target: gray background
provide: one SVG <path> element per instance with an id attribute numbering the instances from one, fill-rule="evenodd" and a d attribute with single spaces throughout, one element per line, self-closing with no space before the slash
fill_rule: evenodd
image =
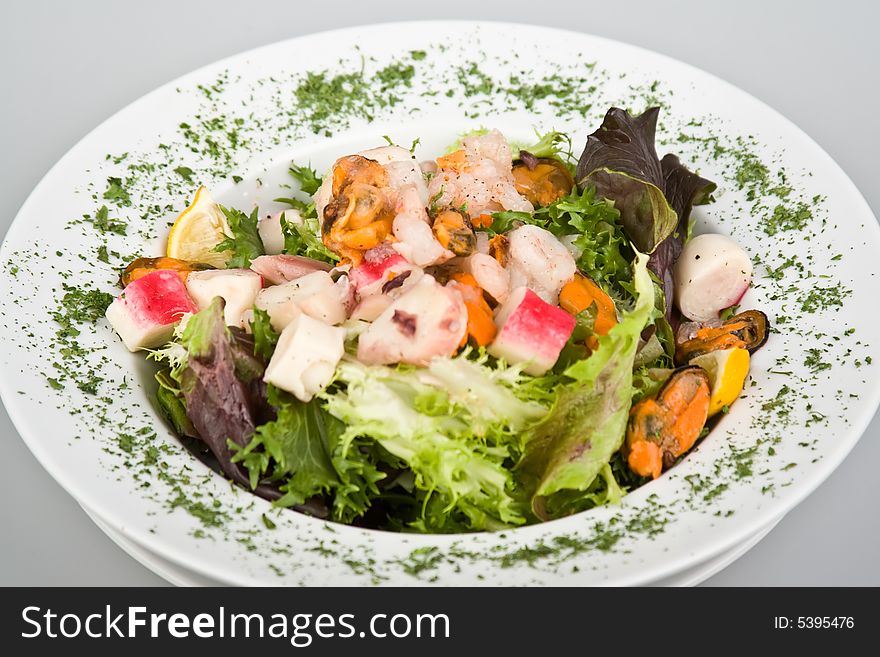
<path id="1" fill-rule="evenodd" d="M 497 19 L 554 26 L 592 33 L 636 44 L 688 62 L 730 81 L 782 112 L 818 141 L 856 182 L 877 215 L 880 210 L 880 190 L 876 185 L 880 135 L 875 114 L 880 107 L 878 85 L 880 2 L 771 2 L 767 0 L 722 3 L 668 0 L 542 1 L 353 2 L 348 0 L 297 2 L 235 0 L 122 2 L 118 1 L 4 3 L 0 23 L 0 65 L 3 99 L 0 103 L 0 182 L 0 235 L 4 233 L 23 201 L 49 167 L 89 130 L 132 101 L 161 84 L 204 64 L 260 45 L 316 31 L 366 23 L 429 18 Z M 790 513 L 762 543 L 707 583 L 718 585 L 880 585 L 880 515 L 877 511 L 880 422 L 877 417 L 850 456 L 821 488 Z M 0 482 L 0 585 L 160 585 L 165 583 L 119 550 L 41 468 L 15 432 L 4 410 L 0 416 L 3 472 Z"/>

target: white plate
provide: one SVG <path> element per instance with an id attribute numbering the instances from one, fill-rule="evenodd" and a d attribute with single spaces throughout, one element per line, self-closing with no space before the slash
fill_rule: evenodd
<path id="1" fill-rule="evenodd" d="M 179 587 L 202 587 L 219 586 L 220 582 L 207 578 L 168 561 L 144 548 L 120 532 L 109 526 L 94 513 L 83 506 L 83 510 L 95 524 L 99 528 L 124 552 L 143 566 L 169 583 Z"/>
<path id="2" fill-rule="evenodd" d="M 151 552 L 107 524 L 94 512 L 82 507 L 91 520 L 122 550 L 136 561 L 169 583 L 179 587 L 206 587 L 223 585 L 218 581 L 212 580 L 171 562 Z M 781 519 L 771 521 L 769 526 L 763 528 L 740 544 L 700 564 L 691 567 L 674 575 L 650 583 L 651 586 L 674 587 L 690 587 L 698 585 L 730 565 L 744 555 L 774 529 Z"/>
<path id="3" fill-rule="evenodd" d="M 107 121 L 76 145 L 46 176 L 21 209 L 2 247 L 4 286 L 0 292 L 2 359 L 0 389 L 11 418 L 36 457 L 59 483 L 116 529 L 159 556 L 212 579 L 233 584 L 474 584 L 636 584 L 656 581 L 730 550 L 800 502 L 833 471 L 862 434 L 880 399 L 875 338 L 880 312 L 875 300 L 880 238 L 875 218 L 846 175 L 816 144 L 783 117 L 741 91 L 697 69 L 641 49 L 590 36 L 522 25 L 435 22 L 355 28 L 278 43 L 210 65 L 152 92 Z M 607 507 L 546 524 L 493 534 L 444 536 L 401 535 L 339 526 L 279 510 L 228 484 L 181 448 L 150 407 L 150 371 L 140 356 L 128 355 L 103 321 L 83 327 L 78 343 L 94 351 L 72 366 L 56 344 L 58 326 L 48 314 L 57 307 L 63 284 L 113 290 L 113 270 L 95 258 L 104 244 L 114 265 L 132 254 L 159 255 L 168 222 L 184 207 L 198 180 L 208 184 L 222 203 L 272 210 L 290 158 L 325 168 L 337 155 L 381 143 L 384 134 L 405 145 L 420 136 L 420 154 L 435 154 L 462 131 L 481 125 L 499 126 L 511 139 L 529 140 L 532 128 L 569 130 L 577 151 L 612 103 L 638 110 L 658 99 L 666 103 L 659 128 L 660 154 L 671 151 L 719 185 L 718 202 L 696 212 L 698 230 L 732 233 L 752 255 L 775 269 L 796 253 L 803 268 L 788 266 L 772 281 L 764 264 L 756 265 L 756 283 L 743 305 L 765 310 L 778 330 L 753 360 L 751 384 L 706 442 L 666 476 L 630 494 L 621 507 Z M 774 175 L 782 167 L 793 190 L 786 199 L 760 197 L 770 208 L 761 212 L 737 188 L 736 175 L 749 173 L 730 152 L 745 145 Z M 367 98 L 372 123 L 359 116 L 328 130 L 319 112 L 302 110 L 316 88 L 327 98 Z M 779 203 L 795 209 L 801 197 L 815 216 L 785 215 L 804 229 L 769 234 L 762 230 L 762 217 Z M 98 235 L 91 224 L 68 225 L 104 204 L 130 224 L 128 235 Z M 347 91 L 328 93 L 314 75 L 309 87 L 298 86 L 307 71 L 349 72 Z M 52 364 L 94 370 L 97 396 L 80 390 Z M 387 90 L 365 95 L 350 89 L 382 69 Z M 579 89 L 561 104 L 545 94 L 573 86 Z M 129 208 L 124 199 L 108 178 L 119 178 L 132 199 Z M 841 285 L 850 293 L 835 306 Z"/>

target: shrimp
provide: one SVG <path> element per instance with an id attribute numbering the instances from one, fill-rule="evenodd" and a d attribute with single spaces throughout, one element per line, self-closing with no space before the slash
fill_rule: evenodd
<path id="1" fill-rule="evenodd" d="M 507 255 L 507 269 L 510 275 L 510 288 L 524 286 L 529 287 L 545 301 L 556 305 L 562 286 L 574 277 L 577 269 L 574 259 L 568 249 L 549 231 L 533 225 L 524 225 L 506 234 L 508 242 Z"/>
<path id="2" fill-rule="evenodd" d="M 415 185 L 423 206 L 427 205 L 429 199 L 427 185 L 419 163 L 411 152 L 399 146 L 390 145 L 361 151 L 357 154 L 373 160 L 383 166 L 388 175 L 388 185 L 400 193 L 408 185 Z"/>
<path id="3" fill-rule="evenodd" d="M 494 298 L 497 302 L 502 303 L 507 299 L 511 288 L 510 275 L 495 258 L 483 253 L 475 253 L 461 260 L 461 267 L 463 271 L 472 275 L 479 286 Z"/>
<path id="4" fill-rule="evenodd" d="M 453 253 L 441 245 L 432 231 L 427 212 L 421 201 L 418 190 L 413 186 L 408 186 L 401 192 L 396 209 L 397 213 L 392 225 L 393 234 L 398 241 L 393 244 L 393 248 L 412 264 L 422 267 L 442 263 L 454 257 Z"/>
<path id="5" fill-rule="evenodd" d="M 534 209 L 532 204 L 517 192 L 512 173 L 510 147 L 500 131 L 494 130 L 484 135 L 476 135 L 463 138 L 463 148 L 437 160 L 439 171 L 429 182 L 428 191 L 431 198 L 437 197 L 437 206 L 461 207 L 466 204 L 469 215 L 473 218 L 487 211 L 508 210 L 530 212 Z"/>

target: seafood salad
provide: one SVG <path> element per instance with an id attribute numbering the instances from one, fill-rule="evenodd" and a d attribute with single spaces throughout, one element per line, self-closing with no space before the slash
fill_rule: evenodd
<path id="1" fill-rule="evenodd" d="M 749 372 L 750 355 L 768 339 L 769 325 L 763 312 L 737 308 L 751 281 L 751 259 L 731 238 L 719 234 L 691 235 L 691 207 L 710 202 L 716 185 L 689 170 L 673 153 L 659 159 L 655 150 L 656 107 L 636 116 L 612 107 L 576 159 L 566 134 L 541 134 L 533 144 L 514 144 L 497 130 L 480 129 L 463 135 L 434 160 L 392 143 L 356 153 L 341 153 L 323 177 L 307 166 L 291 166 L 298 191 L 275 213 L 223 207 L 202 187 L 170 229 L 165 256 L 136 258 L 121 274 L 122 291 L 106 311 L 107 320 L 130 351 L 142 350 L 158 364 L 156 400 L 180 439 L 229 480 L 255 494 L 303 513 L 363 527 L 425 532 L 497 530 L 556 518 L 620 500 L 624 493 L 663 475 L 688 453 L 739 396 Z"/>

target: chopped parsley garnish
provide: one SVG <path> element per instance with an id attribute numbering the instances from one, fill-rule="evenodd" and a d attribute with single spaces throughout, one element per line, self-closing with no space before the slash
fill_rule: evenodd
<path id="1" fill-rule="evenodd" d="M 800 203 L 795 206 L 777 205 L 770 215 L 764 217 L 762 223 L 762 228 L 766 234 L 772 236 L 782 231 L 801 230 L 807 226 L 813 217 L 810 207 L 805 203 Z"/>
<path id="2" fill-rule="evenodd" d="M 831 369 L 832 365 L 822 360 L 822 350 L 815 348 L 811 348 L 807 350 L 807 355 L 804 361 L 804 365 L 809 368 L 814 374 L 825 370 Z"/>
<path id="3" fill-rule="evenodd" d="M 192 181 L 193 170 L 191 168 L 184 166 L 179 166 L 174 169 L 174 172 L 181 176 L 186 182 L 191 183 Z"/>
<path id="4" fill-rule="evenodd" d="M 122 179 L 117 177 L 109 177 L 107 180 L 108 186 L 106 191 L 103 193 L 103 199 L 113 201 L 118 205 L 125 206 L 131 206 L 131 201 L 130 196 L 124 185 Z"/>
<path id="5" fill-rule="evenodd" d="M 100 233 L 112 233 L 125 236 L 127 233 L 127 224 L 118 218 L 109 218 L 109 211 L 106 205 L 102 205 L 95 213 L 92 218 L 85 217 L 85 220 L 92 224 Z"/>

